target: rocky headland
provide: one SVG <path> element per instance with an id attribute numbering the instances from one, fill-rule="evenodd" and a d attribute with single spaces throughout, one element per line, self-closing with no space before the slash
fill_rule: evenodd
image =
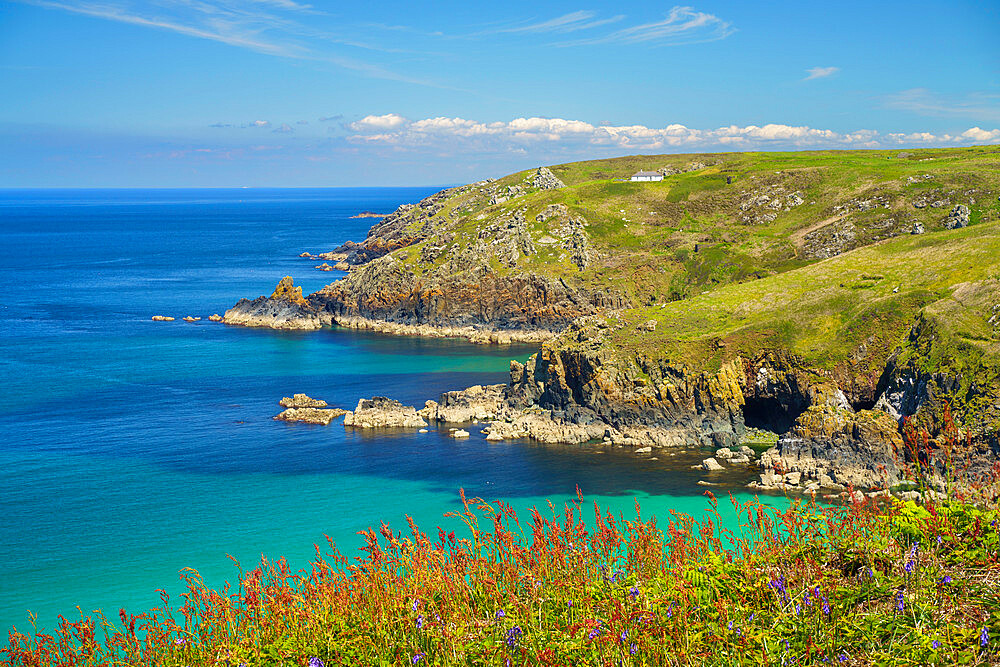
<path id="1" fill-rule="evenodd" d="M 528 438 L 543 442 L 604 443 L 638 450 L 697 446 L 716 453 L 708 467 L 733 465 L 748 432 L 759 429 L 776 434 L 777 443 L 749 462 L 761 468 L 760 488 L 808 490 L 890 486 L 912 478 L 914 467 L 941 473 L 947 461 L 961 456 L 969 476 L 1000 461 L 1000 254 L 997 148 L 912 150 L 905 159 L 876 151 L 846 153 L 841 163 L 828 153 L 661 156 L 663 182 L 629 183 L 621 179 L 655 158 L 623 158 L 545 167 L 441 191 L 415 204 L 404 205 L 372 226 L 366 238 L 308 258 L 330 261 L 348 274 L 306 297 L 286 277 L 270 297 L 239 301 L 223 318 L 229 324 L 311 329 L 332 325 L 404 335 L 461 336 L 482 343 L 538 342 L 539 350 L 524 364 L 513 362 L 508 384 L 449 393 L 418 410 L 373 399 L 346 419 L 363 427 L 486 420 L 489 439 Z M 924 455 L 913 452 L 914 437 L 926 442 Z"/>

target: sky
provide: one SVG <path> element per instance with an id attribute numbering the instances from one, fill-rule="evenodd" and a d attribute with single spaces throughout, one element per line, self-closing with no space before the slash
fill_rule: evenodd
<path id="1" fill-rule="evenodd" d="M 0 187 L 294 187 L 432 185 L 463 183 L 541 165 L 620 155 L 762 150 L 960 146 L 1000 143 L 1000 2 L 887 2 L 793 3 L 702 2 L 696 4 L 559 2 L 334 2 L 295 0 L 10 0 L 0 6 Z"/>

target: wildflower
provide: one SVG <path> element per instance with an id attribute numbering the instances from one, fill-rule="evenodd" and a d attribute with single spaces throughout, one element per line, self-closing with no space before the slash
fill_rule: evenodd
<path id="1" fill-rule="evenodd" d="M 506 642 L 509 648 L 512 650 L 516 648 L 518 640 L 523 634 L 522 629 L 518 626 L 513 626 L 507 633 Z"/>
<path id="2" fill-rule="evenodd" d="M 803 596 L 803 600 L 805 605 L 807 606 L 811 606 L 812 604 L 810 593 L 808 589 L 806 589 Z"/>
<path id="3" fill-rule="evenodd" d="M 423 615 L 418 615 L 415 621 L 415 625 L 417 629 L 421 629 L 423 626 L 424 619 Z"/>
<path id="4" fill-rule="evenodd" d="M 666 613 L 666 616 L 668 619 L 672 617 L 672 611 L 673 613 L 674 604 L 672 600 L 668 609 Z"/>
<path id="5" fill-rule="evenodd" d="M 496 613 L 496 619 L 500 619 L 505 617 L 505 613 L 502 609 L 498 609 Z"/>
<path id="6" fill-rule="evenodd" d="M 317 657 L 311 657 L 308 663 L 308 667 L 324 667 L 323 661 Z"/>
<path id="7" fill-rule="evenodd" d="M 615 583 L 617 577 L 623 573 L 619 570 L 616 570 L 613 574 L 611 578 L 611 583 Z"/>
<path id="8" fill-rule="evenodd" d="M 940 648 L 941 646 L 941 642 L 935 639 L 932 643 L 932 648 L 936 650 Z"/>
<path id="9" fill-rule="evenodd" d="M 940 583 L 944 585 L 951 584 L 953 580 L 951 576 L 950 575 L 946 575 L 941 578 Z"/>
<path id="10" fill-rule="evenodd" d="M 730 620 L 727 625 L 727 629 L 731 631 L 733 628 L 733 621 Z"/>
<path id="11" fill-rule="evenodd" d="M 904 566 L 904 568 L 907 574 L 912 574 L 914 566 L 914 561 L 910 560 L 908 560 Z"/>
<path id="12" fill-rule="evenodd" d="M 590 632 L 588 636 L 590 640 L 594 640 L 601 632 L 601 621 L 598 620 L 596 625 Z"/>
<path id="13" fill-rule="evenodd" d="M 629 595 L 633 600 L 639 595 L 639 591 L 637 587 L 632 587 L 629 591 Z"/>
<path id="14" fill-rule="evenodd" d="M 630 651 L 630 655 L 634 655 L 637 651 L 637 647 L 636 643 L 632 642 L 630 646 L 629 653 Z"/>
<path id="15" fill-rule="evenodd" d="M 573 607 L 573 601 L 571 600 L 567 602 L 567 606 L 569 610 L 570 609 Z"/>
<path id="16" fill-rule="evenodd" d="M 936 537 L 937 543 L 938 547 L 939 546 L 941 545 L 943 540 L 942 539 L 940 535 Z"/>
<path id="17" fill-rule="evenodd" d="M 423 653 L 418 653 L 413 656 L 411 660 L 412 664 L 416 664 L 426 655 Z"/>
<path id="18" fill-rule="evenodd" d="M 186 644 L 187 640 L 183 638 L 178 638 L 174 640 L 175 645 L 181 645 Z"/>
<path id="19" fill-rule="evenodd" d="M 801 613 L 801 606 L 798 604 L 795 605 L 796 615 L 800 615 Z"/>
<path id="20" fill-rule="evenodd" d="M 981 631 L 980 636 L 980 646 L 984 647 L 988 646 L 989 640 L 989 635 L 988 630 L 986 626 L 984 626 Z"/>
<path id="21" fill-rule="evenodd" d="M 830 608 L 828 602 L 828 600 L 826 596 L 822 596 L 823 603 L 822 607 L 824 615 L 830 615 Z"/>
<path id="22" fill-rule="evenodd" d="M 418 599 L 414 599 L 413 603 L 412 604 L 412 610 L 415 611 L 417 610 L 419 601 Z"/>
<path id="23" fill-rule="evenodd" d="M 848 658 L 846 654 L 842 652 L 838 655 L 838 659 L 841 663 L 846 662 Z"/>
<path id="24" fill-rule="evenodd" d="M 897 611 L 902 612 L 904 609 L 904 593 L 902 589 L 899 589 L 897 593 L 896 600 L 896 605 Z"/>

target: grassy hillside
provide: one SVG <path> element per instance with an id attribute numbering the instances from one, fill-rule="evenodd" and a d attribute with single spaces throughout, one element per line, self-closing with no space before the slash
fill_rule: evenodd
<path id="1" fill-rule="evenodd" d="M 524 186 L 530 171 L 458 189 L 433 216 L 439 233 L 397 253 L 411 260 L 426 259 L 425 246 L 436 248 L 432 262 L 411 262 L 417 273 L 431 271 L 449 257 L 454 246 L 464 247 L 483 241 L 482 229 L 492 222 L 523 217 L 536 251 L 520 257 L 514 267 L 495 258 L 490 265 L 498 273 L 532 271 L 561 277 L 573 285 L 593 289 L 609 289 L 627 296 L 634 305 L 684 299 L 729 284 L 749 281 L 808 265 L 824 258 L 910 232 L 918 222 L 930 232 L 943 229 L 948 212 L 958 203 L 969 207 L 972 225 L 1000 218 L 1000 149 L 993 147 L 906 151 L 830 151 L 783 153 L 748 153 L 626 157 L 553 166 L 552 170 L 567 187 L 540 191 Z M 565 205 L 571 218 L 581 219 L 593 250 L 593 260 L 582 270 L 560 245 L 539 243 L 565 218 L 539 220 L 537 216 L 553 203 Z M 662 182 L 634 183 L 622 180 L 639 169 L 664 169 L 668 174 Z M 427 220 L 417 220 L 410 231 L 418 237 Z M 514 195 L 505 201 L 493 194 Z"/>

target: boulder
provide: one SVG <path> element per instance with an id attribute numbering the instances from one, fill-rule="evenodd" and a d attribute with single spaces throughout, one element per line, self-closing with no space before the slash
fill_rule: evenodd
<path id="1" fill-rule="evenodd" d="M 193 322 L 200 321 L 202 317 L 194 317 L 189 315 L 184 317 L 183 320 L 187 322 Z"/>
<path id="2" fill-rule="evenodd" d="M 925 233 L 925 227 L 923 223 L 918 221 L 918 222 L 914 223 L 913 227 L 910 234 L 917 235 Z"/>
<path id="3" fill-rule="evenodd" d="M 469 438 L 471 434 L 467 431 L 462 429 L 458 429 L 450 433 L 452 438 Z"/>
<path id="4" fill-rule="evenodd" d="M 208 317 L 209 321 L 214 322 L 220 322 L 224 319 L 221 315 L 217 314 L 213 314 Z"/>
<path id="5" fill-rule="evenodd" d="M 724 459 L 728 460 L 734 457 L 734 454 L 729 447 L 719 448 L 715 453 L 715 457 L 718 459 Z"/>
<path id="6" fill-rule="evenodd" d="M 701 463 L 701 468 L 706 471 L 715 471 L 722 470 L 723 466 L 714 458 L 707 458 Z"/>
<path id="7" fill-rule="evenodd" d="M 425 419 L 451 423 L 458 423 L 479 420 L 491 420 L 496 418 L 503 396 L 506 385 L 498 384 L 488 386 L 476 385 L 460 391 L 450 391 L 442 394 L 439 401 L 428 400 L 418 414 Z"/>
<path id="8" fill-rule="evenodd" d="M 174 317 L 170 316 L 155 315 L 150 318 L 154 321 L 174 321 L 175 319 Z"/>

